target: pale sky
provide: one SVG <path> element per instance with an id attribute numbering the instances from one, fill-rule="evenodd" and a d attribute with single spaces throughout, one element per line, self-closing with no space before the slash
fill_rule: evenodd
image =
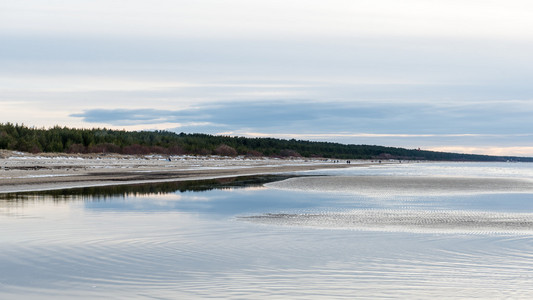
<path id="1" fill-rule="evenodd" d="M 223 1 L 51 0 L 0 0 L 0 122 L 23 123 L 30 126 L 102 127 L 133 130 L 165 129 L 173 131 L 305 139 L 472 153 L 533 156 L 533 46 L 533 1 L 420 0 L 280 1 L 227 0 Z"/>

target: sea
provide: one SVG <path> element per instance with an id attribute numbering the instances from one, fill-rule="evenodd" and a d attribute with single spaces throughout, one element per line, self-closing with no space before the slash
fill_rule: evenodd
<path id="1" fill-rule="evenodd" d="M 273 175 L 142 185 L 99 187 L 41 192 L 0 195 L 0 299 L 348 299 L 533 299 L 533 164 L 524 163 L 422 162 L 394 163 Z"/>

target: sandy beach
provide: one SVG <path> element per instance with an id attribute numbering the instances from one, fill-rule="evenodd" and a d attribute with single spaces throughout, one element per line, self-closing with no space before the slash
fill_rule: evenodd
<path id="1" fill-rule="evenodd" d="M 212 156 L 205 157 L 185 156 L 178 156 L 170 157 L 157 155 L 137 156 L 90 154 L 73 155 L 67 154 L 32 154 L 9 151 L 0 151 L 0 193 L 50 190 L 81 187 L 131 184 L 155 182 L 176 181 L 206 179 L 237 176 L 282 173 L 331 168 L 342 168 L 360 166 L 369 164 L 369 162 L 359 161 L 348 164 L 344 161 L 336 163 L 330 160 L 297 158 L 291 159 L 281 159 L 257 157 L 250 158 L 240 157 L 233 158 Z"/>

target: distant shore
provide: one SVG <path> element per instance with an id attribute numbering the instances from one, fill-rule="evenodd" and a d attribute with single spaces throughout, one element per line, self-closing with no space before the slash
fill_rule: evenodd
<path id="1" fill-rule="evenodd" d="M 53 190 L 69 188 L 147 183 L 194 180 L 251 175 L 274 174 L 323 169 L 354 167 L 372 165 L 371 161 L 353 161 L 349 164 L 344 160 L 337 162 L 333 160 L 296 158 L 288 159 L 279 159 L 259 157 L 252 158 L 208 156 L 204 157 L 188 156 L 169 156 L 152 155 L 138 156 L 116 155 L 101 155 L 33 154 L 9 151 L 0 151 L 0 194 L 6 193 Z"/>

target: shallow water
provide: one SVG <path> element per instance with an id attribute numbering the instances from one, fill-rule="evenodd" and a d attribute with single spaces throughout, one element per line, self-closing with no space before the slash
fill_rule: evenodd
<path id="1" fill-rule="evenodd" d="M 303 177 L 262 185 L 267 181 L 253 182 L 211 181 L 206 183 L 91 189 L 7 197 L 0 204 L 0 299 L 69 299 L 74 298 L 155 299 L 228 298 L 238 299 L 275 298 L 303 299 L 316 298 L 456 298 L 533 299 L 533 195 L 526 182 L 533 178 L 533 164 L 481 164 L 435 163 L 385 166 L 309 172 L 305 175 L 327 175 L 340 177 Z M 380 184 L 371 178 L 391 181 L 387 184 Z M 463 178 L 472 185 L 459 180 L 455 189 L 451 183 Z M 497 181 L 503 176 L 508 181 Z"/>

